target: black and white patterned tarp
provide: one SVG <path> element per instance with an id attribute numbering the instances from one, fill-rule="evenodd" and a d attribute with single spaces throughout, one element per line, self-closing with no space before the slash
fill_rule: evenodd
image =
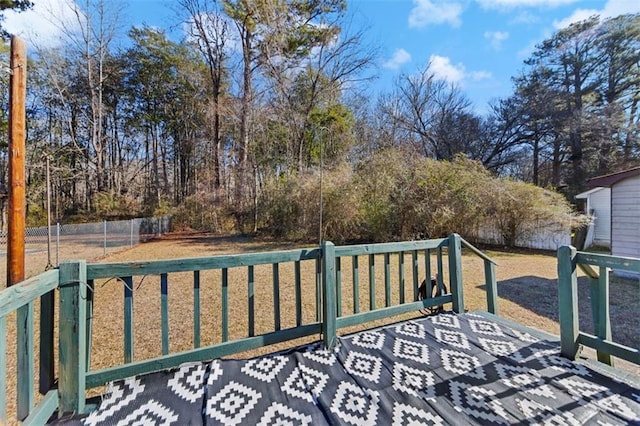
<path id="1" fill-rule="evenodd" d="M 98 409 L 86 417 L 72 422 L 86 425 L 209 424 L 238 425 L 317 425 L 321 424 L 384 425 L 504 424 L 599 425 L 640 424 L 640 389 L 559 357 L 559 347 L 474 314 L 445 314 L 400 323 L 342 338 L 334 351 L 326 351 L 318 344 L 284 353 L 247 360 L 215 360 L 211 362 L 186 364 L 175 370 L 132 378 L 113 383 Z"/>

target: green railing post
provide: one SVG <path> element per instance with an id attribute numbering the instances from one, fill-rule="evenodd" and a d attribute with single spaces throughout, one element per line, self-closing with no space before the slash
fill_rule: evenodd
<path id="1" fill-rule="evenodd" d="M 59 407 L 61 413 L 70 412 L 83 413 L 85 406 L 86 341 L 86 305 L 85 301 L 87 296 L 86 269 L 85 260 L 61 262 L 59 272 L 60 276 L 59 351 Z"/>
<path id="2" fill-rule="evenodd" d="M 495 264 L 488 260 L 484 260 L 485 280 L 486 286 L 487 308 L 489 312 L 495 315 L 498 315 L 497 290 L 497 285 L 495 271 Z"/>
<path id="3" fill-rule="evenodd" d="M 34 331 L 34 303 L 31 301 L 17 309 L 17 326 L 16 330 L 17 356 L 17 417 L 21 420 L 27 417 L 30 412 L 33 408 L 35 403 L 34 396 L 34 341 L 33 337 Z"/>
<path id="4" fill-rule="evenodd" d="M 40 354 L 39 377 L 39 390 L 41 394 L 46 394 L 53 384 L 54 380 L 54 304 L 54 291 L 51 291 L 40 297 Z"/>
<path id="5" fill-rule="evenodd" d="M 322 245 L 322 268 L 323 290 L 323 310 L 322 327 L 323 341 L 326 349 L 332 349 L 336 342 L 336 332 L 337 328 L 336 319 L 336 294 L 335 279 L 336 275 L 335 260 L 335 245 L 331 242 L 325 241 Z"/>
<path id="6" fill-rule="evenodd" d="M 6 316 L 0 316 L 0 378 L 3 383 L 0 387 L 0 425 L 4 425 L 7 424 L 6 395 L 6 387 L 4 383 L 6 383 L 6 363 L 7 359 L 6 340 L 7 333 L 6 330 Z"/>
<path id="7" fill-rule="evenodd" d="M 578 350 L 578 332 L 579 328 L 577 308 L 577 277 L 575 260 L 576 252 L 576 248 L 569 246 L 563 246 L 558 249 L 558 259 L 559 311 L 561 346 L 561 355 L 573 360 L 576 358 Z"/>
<path id="8" fill-rule="evenodd" d="M 592 316 L 594 325 L 594 333 L 599 339 L 606 340 L 611 340 L 612 336 L 611 331 L 609 307 L 609 275 L 608 268 L 600 266 L 599 271 L 599 279 L 590 279 L 590 289 Z M 597 359 L 601 362 L 613 366 L 613 360 L 610 354 L 597 349 Z"/>
<path id="9" fill-rule="evenodd" d="M 87 317 L 86 326 L 86 371 L 90 371 L 91 361 L 92 330 L 93 314 L 93 308 L 94 300 L 95 284 L 93 280 L 87 280 L 86 309 L 86 319 Z"/>
<path id="10" fill-rule="evenodd" d="M 459 235 L 454 233 L 449 236 L 448 241 L 448 257 L 449 267 L 450 289 L 452 296 L 453 311 L 457 313 L 464 313 L 463 285 L 462 276 L 462 264 L 461 239 Z"/>

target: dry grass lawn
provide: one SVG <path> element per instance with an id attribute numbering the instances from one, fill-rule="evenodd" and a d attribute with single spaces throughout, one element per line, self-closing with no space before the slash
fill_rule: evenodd
<path id="1" fill-rule="evenodd" d="M 484 251 L 498 263 L 496 270 L 499 296 L 499 316 L 555 334 L 559 334 L 557 291 L 557 263 L 554 253 Z M 191 235 L 170 235 L 109 256 L 99 260 L 110 262 L 208 256 L 222 254 L 293 249 L 295 244 L 195 234 Z M 91 368 L 95 370 L 123 363 L 123 283 L 118 280 L 96 282 Z M 161 355 L 160 292 L 160 278 L 156 276 L 134 277 L 134 308 L 135 360 L 141 360 Z M 170 352 L 193 348 L 193 273 L 176 273 L 169 276 Z M 640 330 L 636 322 L 640 315 L 640 289 L 638 281 L 611 279 L 611 318 L 614 340 L 633 347 L 640 347 Z M 221 271 L 203 271 L 200 276 L 201 318 L 201 346 L 221 342 Z M 229 340 L 248 336 L 247 268 L 229 269 Z M 256 334 L 274 330 L 274 307 L 272 284 L 273 271 L 270 265 L 255 267 Z M 464 303 L 467 310 L 486 310 L 483 262 L 470 252 L 465 252 L 463 259 Z M 281 328 L 295 327 L 294 275 L 293 265 L 283 264 L 279 268 Z M 315 261 L 302 262 L 303 323 L 314 322 L 316 313 Z M 15 318 L 8 318 L 8 372 L 7 394 L 11 416 L 15 397 Z M 345 316 L 353 311 L 353 297 L 350 258 L 342 261 L 342 312 Z M 369 308 L 368 273 L 368 259 L 363 257 L 359 259 L 360 289 L 359 307 L 362 312 Z M 580 284 L 580 315 L 582 330 L 591 331 L 587 281 L 582 277 Z M 384 267 L 381 258 L 376 258 L 376 307 L 384 306 Z M 290 347 L 321 337 L 313 337 L 237 355 L 244 358 Z M 398 256 L 391 260 L 392 300 L 396 304 L 399 298 L 398 281 Z M 411 260 L 408 254 L 405 259 L 406 299 L 411 300 Z M 640 375 L 640 367 L 626 364 L 626 368 Z M 424 261 L 420 259 L 420 278 L 424 277 Z M 341 330 L 341 335 L 354 330 Z M 435 269 L 435 257 L 431 263 Z M 27 271 L 31 275 L 39 271 Z"/>

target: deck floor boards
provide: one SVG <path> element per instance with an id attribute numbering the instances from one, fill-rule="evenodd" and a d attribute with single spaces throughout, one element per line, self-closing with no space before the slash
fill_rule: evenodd
<path id="1" fill-rule="evenodd" d="M 62 418 L 54 423 L 95 425 L 128 424 L 262 424 L 356 424 L 360 425 L 451 424 L 640 424 L 640 387 L 633 381 L 613 377 L 586 365 L 560 358 L 558 341 L 493 318 L 472 313 L 461 314 L 444 313 L 439 315 L 407 321 L 339 338 L 336 350 L 329 352 L 315 344 L 285 352 L 247 360 L 215 360 L 210 362 L 186 364 L 176 369 L 123 380 L 113 383 L 96 411 L 83 418 Z"/>

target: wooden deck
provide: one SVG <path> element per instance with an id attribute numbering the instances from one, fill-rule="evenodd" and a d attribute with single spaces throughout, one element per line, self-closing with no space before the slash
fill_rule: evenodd
<path id="1" fill-rule="evenodd" d="M 7 317 L 16 315 L 17 323 L 17 349 L 16 388 L 9 391 L 17 399 L 17 410 L 7 417 L 6 386 L 0 386 L 0 424 L 16 419 L 29 424 L 43 424 L 53 413 L 89 415 L 94 407 L 86 401 L 88 389 L 110 383 L 125 383 L 131 376 L 160 377 L 186 363 L 200 363 L 209 372 L 217 360 L 242 352 L 303 337 L 322 335 L 322 347 L 330 351 L 347 347 L 356 337 L 339 337 L 338 331 L 351 326 L 366 326 L 374 321 L 426 310 L 445 304 L 465 322 L 462 268 L 462 246 L 483 260 L 488 312 L 498 315 L 495 262 L 454 233 L 448 238 L 419 241 L 337 247 L 327 241 L 320 247 L 296 250 L 156 261 L 87 264 L 83 261 L 70 262 L 0 292 L 0 382 L 7 383 Z M 490 321 L 516 340 L 498 345 L 504 353 L 492 353 L 490 338 L 470 328 L 455 336 L 471 343 L 473 330 L 478 340 L 471 347 L 475 352 L 467 354 L 480 362 L 480 366 L 501 363 L 522 349 L 519 345 L 541 345 L 542 359 L 533 352 L 523 358 L 539 364 L 549 357 L 551 363 L 539 372 L 531 365 L 532 374 L 543 381 L 561 364 L 567 366 L 569 375 L 588 367 L 573 365 L 582 346 L 594 347 L 601 363 L 612 364 L 613 356 L 640 365 L 640 349 L 627 347 L 612 341 L 608 307 L 608 276 L 610 267 L 640 273 L 640 260 L 576 252 L 572 247 L 563 247 L 558 254 L 560 325 L 560 344 L 547 336 L 538 337 L 536 342 L 518 341 L 523 332 L 535 337 L 535 330 L 524 331 L 494 316 Z M 122 287 L 121 313 L 122 329 L 122 363 L 105 368 L 92 369 L 93 312 L 95 283 L 115 279 Z M 158 345 L 162 355 L 141 359 L 135 356 L 138 345 L 134 338 L 135 276 L 142 279 L 149 275 L 160 276 L 159 292 L 161 333 Z M 192 276 L 193 348 L 170 353 L 169 317 L 169 291 L 173 277 L 188 272 Z M 201 345 L 200 282 L 203 271 L 217 271 L 219 282 L 219 341 Z M 439 406 L 451 405 L 453 414 L 463 408 L 462 396 L 470 406 L 492 392 L 515 398 L 517 389 L 499 390 L 493 386 L 509 386 L 494 367 L 489 375 L 491 392 L 483 390 L 483 384 L 473 382 L 474 369 L 458 374 L 458 382 L 467 374 L 480 393 L 452 391 L 450 386 L 438 385 Z M 595 334 L 581 332 L 577 314 L 577 268 L 588 272 Z M 257 310 L 256 271 L 259 267 L 270 271 L 260 288 L 269 292 L 267 299 L 273 326 L 269 331 L 255 328 Z M 621 384 L 606 384 L 602 395 L 626 395 L 624 404 L 637 413 L 637 386 L 623 377 Z M 239 339 L 229 316 L 231 289 L 246 307 L 246 334 Z M 429 318 L 423 325 L 430 330 L 421 344 L 444 343 L 455 348 L 454 333 L 438 331 Z M 419 299 L 419 283 L 432 275 L 441 294 Z M 440 371 L 446 379 L 446 357 L 438 355 L 428 363 L 423 378 Z M 630 419 L 629 411 L 621 408 L 623 415 L 614 410 L 595 413 L 593 418 Z M 388 399 L 381 398 L 379 412 L 391 417 L 395 393 Z M 510 407 L 506 417 L 499 413 L 496 421 L 506 423 L 525 419 Z M 547 412 L 543 400 L 527 405 L 532 413 Z M 283 286 L 280 274 L 285 268 L 293 270 L 292 281 Z M 238 269 L 246 282 L 231 282 L 230 277 Z M 477 365 L 469 358 L 453 357 L 464 366 Z M 301 274 L 302 264 L 311 264 L 311 277 Z M 379 367 L 386 374 L 394 371 L 388 360 Z M 549 410 L 586 405 L 575 402 Z M 348 292 L 343 287 L 343 278 L 348 275 L 350 279 Z M 443 413 L 430 411 L 423 407 L 422 411 L 448 419 Z M 580 408 L 576 415 L 581 419 L 591 419 Z M 431 354 L 443 353 L 445 348 L 432 347 Z M 333 398 L 341 384 L 324 395 Z M 34 321 L 39 316 L 39 333 L 35 335 Z M 331 413 L 332 402 L 321 413 Z M 394 352 L 390 346 L 381 356 Z M 336 377 L 342 377 L 347 373 L 336 371 Z M 595 398 L 587 404 L 599 406 Z M 342 366 L 350 355 L 343 354 Z M 615 373 L 598 374 L 605 378 Z"/>
<path id="2" fill-rule="evenodd" d="M 612 377 L 610 372 L 560 357 L 560 342 L 558 338 L 502 321 L 498 317 L 484 313 L 442 314 L 411 320 L 339 338 L 334 350 L 326 350 L 321 342 L 284 352 L 247 360 L 218 360 L 185 364 L 176 369 L 129 378 L 113 383 L 96 410 L 84 417 L 68 417 L 54 420 L 54 424 L 77 425 L 140 424 L 214 424 L 227 425 L 248 424 L 335 425 L 532 424 L 594 424 L 625 425 L 640 422 L 640 385 L 630 377 Z"/>

